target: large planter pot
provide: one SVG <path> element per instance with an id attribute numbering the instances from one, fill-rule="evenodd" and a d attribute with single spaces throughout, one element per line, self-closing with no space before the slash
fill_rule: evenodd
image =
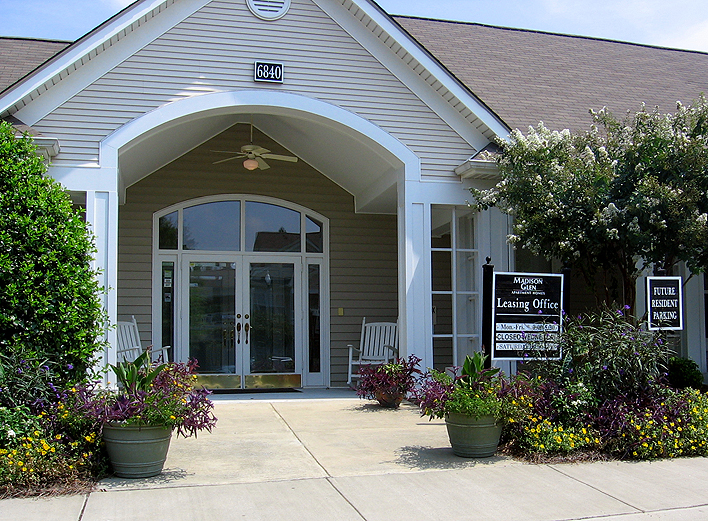
<path id="1" fill-rule="evenodd" d="M 448 413 L 445 418 L 449 438 L 455 455 L 463 457 L 488 457 L 493 456 L 497 449 L 501 435 L 502 427 L 498 424 L 493 416 L 483 416 L 477 419 L 467 415 L 456 413 Z"/>
<path id="2" fill-rule="evenodd" d="M 167 456 L 172 432 L 171 427 L 159 426 L 139 426 L 116 424 L 106 424 L 103 428 L 103 438 L 112 467 L 116 476 L 127 478 L 143 478 L 157 475 L 161 473 Z"/>
<path id="3" fill-rule="evenodd" d="M 403 394 L 399 393 L 388 393 L 377 391 L 375 394 L 375 398 L 382 407 L 389 408 L 398 408 L 403 399 Z"/>

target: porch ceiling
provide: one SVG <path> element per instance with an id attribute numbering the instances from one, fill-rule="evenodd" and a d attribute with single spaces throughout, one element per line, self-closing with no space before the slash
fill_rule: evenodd
<path id="1" fill-rule="evenodd" d="M 237 123 L 247 124 L 252 121 L 255 128 L 262 132 L 353 195 L 357 212 L 396 214 L 397 202 L 396 184 L 404 164 L 394 155 L 368 136 L 337 123 L 313 114 L 264 113 L 244 114 L 225 114 L 221 113 L 186 118 L 168 123 L 139 136 L 119 150 L 119 167 L 121 190 L 125 189 Z M 234 143 L 234 150 L 239 150 L 244 143 Z"/>

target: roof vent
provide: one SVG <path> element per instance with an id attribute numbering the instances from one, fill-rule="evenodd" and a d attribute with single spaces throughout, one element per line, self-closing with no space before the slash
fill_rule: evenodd
<path id="1" fill-rule="evenodd" d="M 291 4 L 291 0 L 247 0 L 247 4 L 250 10 L 258 17 L 265 20 L 276 20 L 284 16 L 287 12 Z"/>

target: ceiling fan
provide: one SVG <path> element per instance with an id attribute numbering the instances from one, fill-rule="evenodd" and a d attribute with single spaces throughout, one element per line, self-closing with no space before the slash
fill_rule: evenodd
<path id="1" fill-rule="evenodd" d="M 219 150 L 213 150 L 212 153 L 232 154 L 232 157 L 213 162 L 213 164 L 218 164 L 238 159 L 245 158 L 243 164 L 246 169 L 251 170 L 258 168 L 262 170 L 270 168 L 265 159 L 293 162 L 298 162 L 298 157 L 270 153 L 269 149 L 253 144 L 253 127 L 251 124 L 251 144 L 242 145 L 240 152 Z"/>

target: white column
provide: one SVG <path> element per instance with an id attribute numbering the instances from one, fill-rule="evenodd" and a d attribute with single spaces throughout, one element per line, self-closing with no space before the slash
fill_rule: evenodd
<path id="1" fill-rule="evenodd" d="M 420 364 L 422 371 L 433 366 L 433 353 L 431 327 L 432 323 L 430 269 L 430 204 L 420 202 L 411 202 L 411 190 L 416 182 L 405 182 L 403 198 L 399 193 L 398 219 L 399 237 L 399 304 L 400 340 L 403 356 L 414 354 L 422 359 Z"/>
<path id="2" fill-rule="evenodd" d="M 703 278 L 707 275 L 699 275 L 690 278 L 685 284 L 684 289 L 684 331 L 682 337 L 682 354 L 695 361 L 706 378 L 707 374 L 706 345 L 705 316 L 706 311 L 703 284 Z M 681 273 L 685 282 L 690 274 L 683 265 Z"/>
<path id="3" fill-rule="evenodd" d="M 116 191 L 101 191 L 87 190 L 86 195 L 86 218 L 95 237 L 95 245 L 97 249 L 93 263 L 93 267 L 99 271 L 98 278 L 100 285 L 106 290 L 102 296 L 103 306 L 107 313 L 111 325 L 115 325 L 117 318 L 117 296 L 116 292 L 118 268 L 117 264 L 118 242 L 118 195 Z M 105 338 L 111 346 L 97 362 L 98 368 L 104 368 L 108 364 L 114 364 L 116 360 L 116 333 L 114 327 L 109 327 L 105 334 Z"/>

